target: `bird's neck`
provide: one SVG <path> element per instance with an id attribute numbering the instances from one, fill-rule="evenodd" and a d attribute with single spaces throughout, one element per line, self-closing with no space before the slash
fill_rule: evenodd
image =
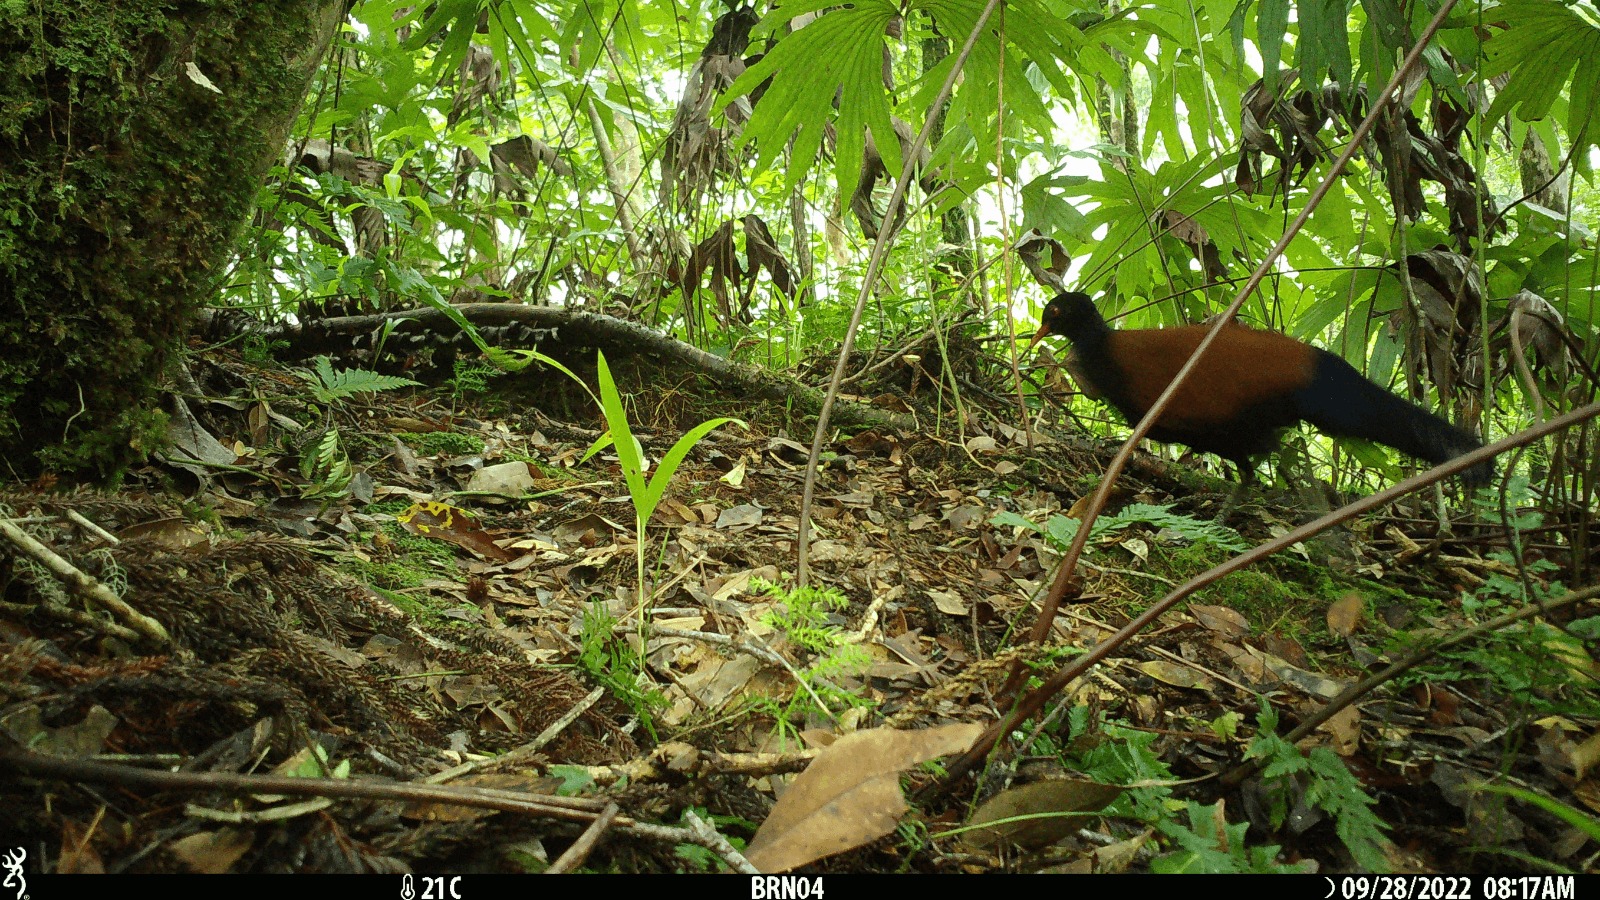
<path id="1" fill-rule="evenodd" d="M 1081 354 L 1105 349 L 1112 330 L 1102 318 L 1096 316 L 1092 318 L 1076 321 L 1064 334 Z"/>

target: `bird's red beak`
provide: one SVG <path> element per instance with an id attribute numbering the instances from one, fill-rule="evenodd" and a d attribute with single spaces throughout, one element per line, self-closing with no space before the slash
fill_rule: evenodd
<path id="1" fill-rule="evenodd" d="M 1031 353 L 1036 345 L 1045 337 L 1051 334 L 1052 332 L 1048 325 L 1042 323 L 1034 335 L 1029 345 L 1027 352 Z"/>

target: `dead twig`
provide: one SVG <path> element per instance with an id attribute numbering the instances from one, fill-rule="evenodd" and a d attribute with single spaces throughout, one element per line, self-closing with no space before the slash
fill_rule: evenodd
<path id="1" fill-rule="evenodd" d="M 97 580 L 82 571 L 9 520 L 0 517 L 0 534 L 41 564 L 62 581 L 75 593 L 104 607 L 131 629 L 152 642 L 162 646 L 170 645 L 171 639 L 163 624 L 138 611 Z"/>
<path id="2" fill-rule="evenodd" d="M 266 794 L 445 804 L 495 810 L 585 823 L 593 821 L 606 808 L 607 800 L 530 794 L 496 789 L 402 783 L 368 780 L 250 775 L 220 772 L 201 773 L 160 771 L 48 756 L 12 747 L 0 748 L 0 778 L 23 776 L 77 782 L 118 784 L 125 787 L 188 793 L 223 793 L 237 796 Z M 617 814 L 612 826 L 642 838 L 671 843 L 691 843 L 724 854 L 717 844 L 726 844 L 692 829 L 651 824 Z"/>
<path id="3" fill-rule="evenodd" d="M 599 839 L 611 826 L 619 812 L 619 808 L 615 802 L 610 802 L 572 845 L 550 865 L 544 874 L 565 874 L 583 863 L 598 843 Z"/>
<path id="4" fill-rule="evenodd" d="M 690 827 L 701 839 L 701 845 L 713 850 L 733 869 L 741 874 L 754 875 L 761 874 L 759 869 L 754 866 L 719 833 L 709 824 L 700 819 L 691 809 L 684 812 L 684 820 L 689 823 Z"/>
<path id="5" fill-rule="evenodd" d="M 601 698 L 605 692 L 604 688 L 596 687 L 560 718 L 548 726 L 530 742 L 502 755 L 461 764 L 423 779 L 424 784 L 441 784 L 482 768 L 506 766 L 530 760 Z"/>

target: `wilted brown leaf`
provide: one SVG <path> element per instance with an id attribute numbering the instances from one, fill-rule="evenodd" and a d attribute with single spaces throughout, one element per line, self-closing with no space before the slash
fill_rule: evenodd
<path id="1" fill-rule="evenodd" d="M 1056 842 L 1082 825 L 1082 816 L 1098 811 L 1119 797 L 1124 789 L 1119 786 L 1074 779 L 1051 779 L 1009 788 L 989 799 L 975 811 L 969 824 L 976 827 L 962 835 L 962 843 L 974 850 L 996 850 L 1009 843 L 1033 850 Z"/>
<path id="2" fill-rule="evenodd" d="M 780 798 L 746 850 L 747 859 L 764 872 L 783 871 L 869 842 L 892 832 L 907 807 L 898 785 L 898 773 L 928 760 L 966 750 L 984 729 L 979 724 L 956 724 L 915 731 L 880 728 L 846 735 L 822 752 Z"/>

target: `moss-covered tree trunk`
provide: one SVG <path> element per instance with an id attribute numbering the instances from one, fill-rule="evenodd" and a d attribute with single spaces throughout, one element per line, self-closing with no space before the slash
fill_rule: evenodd
<path id="1" fill-rule="evenodd" d="M 268 165 L 283 154 L 286 137 L 319 59 L 345 12 L 345 0 L 233 0 L 111 3 L 104 0 L 40 0 L 3 5 L 0 15 L 0 456 L 7 475 L 26 475 L 49 469 L 112 477 L 160 438 L 163 420 L 152 404 L 158 382 L 193 310 L 211 294 Z"/>

